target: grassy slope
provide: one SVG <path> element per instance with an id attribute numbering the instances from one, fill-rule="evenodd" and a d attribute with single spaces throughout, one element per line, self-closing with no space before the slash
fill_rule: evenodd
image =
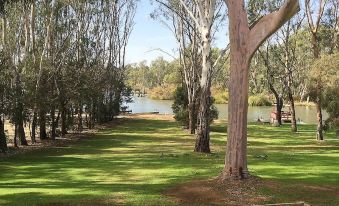
<path id="1" fill-rule="evenodd" d="M 88 202 L 95 204 L 99 202 L 132 205 L 171 205 L 170 201 L 161 195 L 161 191 L 178 183 L 203 178 L 215 177 L 223 166 L 226 135 L 224 127 L 220 124 L 212 127 L 212 149 L 214 153 L 210 155 L 202 155 L 191 153 L 195 139 L 183 131 L 173 122 L 158 120 L 128 120 L 124 124 L 102 132 L 94 138 L 84 140 L 68 147 L 51 149 L 47 151 L 36 151 L 28 154 L 0 160 L 0 205 L 32 205 L 48 203 L 54 203 L 59 206 L 61 202 L 73 203 L 80 202 Z M 262 177 L 277 180 L 284 183 L 276 191 L 264 189 L 263 193 L 274 194 L 274 201 L 287 201 L 304 200 L 322 205 L 339 205 L 339 197 L 328 197 L 326 191 L 320 190 L 316 195 L 295 187 L 292 191 L 290 185 L 297 183 L 304 183 L 323 186 L 327 185 L 338 186 L 339 176 L 339 140 L 334 138 L 333 133 L 325 136 L 329 139 L 323 143 L 317 143 L 314 139 L 314 126 L 304 125 L 300 127 L 301 132 L 292 136 L 287 125 L 279 129 L 268 126 L 251 125 L 249 129 L 249 162 L 251 173 Z M 253 156 L 267 153 L 269 160 L 260 160 Z"/>

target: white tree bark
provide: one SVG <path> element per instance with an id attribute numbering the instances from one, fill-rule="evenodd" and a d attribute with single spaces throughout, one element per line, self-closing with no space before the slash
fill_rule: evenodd
<path id="1" fill-rule="evenodd" d="M 202 58 L 202 67 L 200 83 L 201 94 L 200 95 L 200 101 L 198 115 L 198 121 L 196 143 L 195 148 L 196 152 L 210 153 L 209 138 L 210 140 L 209 133 L 210 127 L 209 123 L 210 117 L 211 97 L 211 93 L 210 89 L 211 85 L 212 70 L 211 53 L 211 31 L 214 20 L 215 11 L 216 7 L 216 0 L 195 0 L 198 9 L 197 16 L 192 12 L 183 0 L 180 0 L 181 5 L 183 6 L 194 22 L 200 37 L 200 47 Z"/>

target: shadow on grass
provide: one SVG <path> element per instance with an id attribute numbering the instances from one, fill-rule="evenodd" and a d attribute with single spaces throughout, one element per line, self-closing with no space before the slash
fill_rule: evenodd
<path id="1" fill-rule="evenodd" d="M 211 155 L 205 155 L 193 153 L 194 137 L 187 134 L 179 128 L 175 122 L 159 120 L 151 120 L 129 119 L 122 124 L 102 131 L 93 138 L 88 138 L 64 148 L 55 148 L 45 151 L 37 151 L 22 155 L 0 160 L 0 205 L 38 205 L 50 203 L 63 203 L 72 204 L 95 201 L 101 204 L 148 205 L 169 205 L 174 204 L 161 195 L 161 191 L 178 183 L 202 178 L 215 177 L 222 170 L 224 159 L 224 150 L 226 143 L 226 128 L 221 125 L 213 125 L 212 130 L 212 150 L 216 152 Z M 338 158 L 337 150 L 339 146 L 338 141 L 326 142 L 320 145 L 313 140 L 310 135 L 313 131 L 293 135 L 289 132 L 288 127 L 274 128 L 269 126 L 251 125 L 249 129 L 249 164 L 253 174 L 281 181 L 292 182 L 296 180 L 308 183 L 336 184 L 338 177 L 338 166 L 334 163 Z M 254 157 L 258 154 L 268 154 L 268 160 L 261 160 Z M 304 126 L 299 129 L 309 131 L 311 126 Z"/>

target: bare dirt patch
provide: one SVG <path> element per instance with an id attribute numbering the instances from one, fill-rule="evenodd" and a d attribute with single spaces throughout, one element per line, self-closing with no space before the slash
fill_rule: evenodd
<path id="1" fill-rule="evenodd" d="M 275 194 L 284 194 L 288 196 L 298 190 L 298 193 L 305 194 L 297 197 L 293 197 L 289 198 L 290 205 L 302 205 L 299 203 L 304 203 L 304 205 L 324 205 L 321 198 L 320 199 L 313 195 L 307 196 L 306 194 L 315 194 L 322 195 L 318 192 L 324 192 L 332 196 L 339 196 L 339 187 L 322 185 L 314 185 L 297 183 L 295 184 L 287 184 L 271 180 L 267 180 L 256 177 L 252 177 L 248 180 L 236 181 L 225 181 L 223 182 L 218 179 L 204 180 L 199 180 L 181 184 L 173 188 L 167 190 L 163 192 L 164 195 L 175 201 L 176 205 L 185 205 L 189 206 L 194 205 L 223 205 L 236 206 L 259 205 L 264 205 L 270 203 L 278 203 L 280 198 L 276 199 Z M 265 195 L 261 192 L 264 188 L 269 190 L 271 195 L 273 196 Z M 281 205 L 285 205 L 283 202 Z"/>
<path id="2" fill-rule="evenodd" d="M 184 206 L 199 205 L 217 205 L 238 206 L 261 205 L 267 204 L 276 201 L 276 197 L 265 195 L 261 192 L 263 188 L 271 190 L 271 194 L 277 194 L 284 193 L 289 194 L 297 189 L 299 193 L 304 194 L 310 193 L 313 194 L 319 194 L 320 191 L 325 192 L 332 197 L 339 197 L 339 187 L 331 186 L 324 186 L 304 184 L 299 183 L 293 184 L 286 184 L 275 181 L 262 179 L 257 177 L 252 177 L 248 180 L 244 181 L 225 181 L 223 182 L 217 179 L 205 180 L 198 180 L 178 185 L 163 192 L 163 194 L 173 200 L 176 204 Z M 292 198 L 288 201 L 292 203 L 303 202 L 314 205 L 318 205 L 323 201 L 315 196 L 312 198 L 302 199 L 306 197 L 291 197 Z"/>
<path id="3" fill-rule="evenodd" d="M 49 139 L 47 140 L 39 140 L 38 139 L 36 143 L 31 143 L 30 139 L 29 141 L 28 139 L 28 146 L 19 146 L 16 148 L 10 146 L 8 151 L 5 153 L 0 153 L 0 158 L 3 157 L 9 157 L 15 155 L 21 154 L 25 154 L 25 153 L 37 150 L 43 150 L 51 148 L 60 147 L 64 147 L 74 142 L 81 141 L 82 139 L 91 138 L 94 136 L 94 130 L 90 130 L 82 133 L 72 133 L 68 134 L 63 138 L 58 137 L 54 140 Z"/>
<path id="4" fill-rule="evenodd" d="M 25 146 L 19 145 L 17 148 L 13 147 L 13 125 L 7 122 L 5 126 L 7 132 L 8 140 L 8 144 L 9 150 L 5 153 L 0 153 L 0 158 L 14 156 L 12 155 L 24 154 L 31 151 L 40 150 L 46 150 L 50 148 L 62 147 L 66 147 L 66 146 L 75 142 L 80 141 L 86 139 L 93 138 L 98 131 L 108 128 L 112 128 L 123 123 L 124 119 L 121 118 L 101 125 L 96 125 L 94 129 L 90 129 L 86 128 L 81 132 L 75 131 L 71 131 L 64 137 L 58 137 L 54 140 L 50 139 L 45 140 L 41 140 L 37 139 L 35 143 L 32 143 L 29 133 L 30 133 L 28 126 L 25 129 L 27 136 L 26 138 L 29 146 Z M 19 139 L 18 142 L 19 144 Z"/>
<path id="5" fill-rule="evenodd" d="M 168 196 L 172 199 L 179 205 L 228 205 L 233 206 L 237 205 L 241 206 L 258 204 L 267 201 L 269 197 L 259 194 L 258 191 L 262 184 L 262 180 L 260 178 L 252 177 L 248 180 L 244 181 L 226 181 L 222 182 L 218 179 L 194 181 L 187 183 L 179 185 L 164 192 L 164 195 Z"/>

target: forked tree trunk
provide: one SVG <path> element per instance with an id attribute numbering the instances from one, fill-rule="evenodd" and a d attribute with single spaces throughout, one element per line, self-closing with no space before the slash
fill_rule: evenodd
<path id="1" fill-rule="evenodd" d="M 244 179 L 249 177 L 247 165 L 247 119 L 248 103 L 249 77 L 249 65 L 253 55 L 261 44 L 295 14 L 299 11 L 299 2 L 296 0 L 286 0 L 285 4 L 277 11 L 262 17 L 254 26 L 250 28 L 248 23 L 247 14 L 245 7 L 245 2 L 242 0 L 225 0 L 228 7 L 229 15 L 229 23 L 230 45 L 231 50 L 230 57 L 231 66 L 230 71 L 229 98 L 228 133 L 227 150 L 224 170 L 221 174 L 221 179 Z"/>
<path id="2" fill-rule="evenodd" d="M 195 150 L 196 152 L 209 153 L 210 151 L 209 143 L 210 117 L 210 109 L 211 103 L 210 99 L 211 91 L 210 92 L 212 70 L 211 53 L 211 31 L 214 21 L 216 6 L 216 0 L 207 0 L 195 1 L 197 9 L 197 12 L 193 12 L 187 5 L 187 3 L 182 0 L 179 0 L 180 3 L 184 8 L 187 13 L 195 23 L 196 30 L 198 31 L 200 38 L 200 42 L 199 46 L 201 51 L 202 61 L 202 68 L 200 80 L 200 86 L 201 91 L 199 99 L 198 123 L 197 130 Z"/>

